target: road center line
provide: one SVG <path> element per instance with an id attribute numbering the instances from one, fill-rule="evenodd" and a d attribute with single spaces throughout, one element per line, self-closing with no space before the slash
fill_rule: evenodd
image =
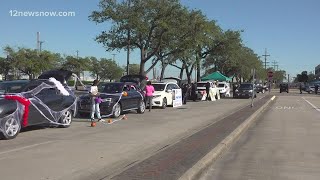
<path id="1" fill-rule="evenodd" d="M 46 141 L 48 142 L 39 143 L 27 146 L 26 146 L 19 148 L 13 149 L 8 151 L 0 152 L 0 155 L 13 152 L 22 150 L 30 148 L 41 145 L 46 144 L 53 142 L 55 141 Z"/>
<path id="2" fill-rule="evenodd" d="M 320 109 L 318 108 L 310 102 L 303 97 L 301 98 L 303 99 L 316 110 L 319 112 L 320 112 Z"/>

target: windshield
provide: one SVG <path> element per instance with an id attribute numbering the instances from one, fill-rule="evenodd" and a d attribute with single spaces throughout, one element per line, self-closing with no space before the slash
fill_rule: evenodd
<path id="1" fill-rule="evenodd" d="M 241 84 L 239 88 L 242 89 L 252 89 L 252 84 Z"/>
<path id="2" fill-rule="evenodd" d="M 225 84 L 218 84 L 218 87 L 225 87 Z"/>
<path id="3" fill-rule="evenodd" d="M 206 87 L 206 84 L 208 83 L 197 83 L 197 87 Z"/>
<path id="4" fill-rule="evenodd" d="M 157 91 L 163 91 L 165 88 L 165 84 L 152 84 L 156 92 Z"/>
<path id="5" fill-rule="evenodd" d="M 100 84 L 98 88 L 100 92 L 105 93 L 120 93 L 122 92 L 123 84 L 121 83 L 106 83 L 104 84 Z"/>
<path id="6" fill-rule="evenodd" d="M 0 93 L 19 93 L 23 90 L 22 89 L 27 82 L 9 82 L 11 83 L 5 82 L 7 83 L 0 83 Z"/>

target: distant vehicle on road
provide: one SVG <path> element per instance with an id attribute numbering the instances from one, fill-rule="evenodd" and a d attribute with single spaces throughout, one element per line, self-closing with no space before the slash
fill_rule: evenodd
<path id="1" fill-rule="evenodd" d="M 285 92 L 289 93 L 289 85 L 286 83 L 281 83 L 280 86 L 280 93 Z"/>
<path id="2" fill-rule="evenodd" d="M 256 98 L 255 90 L 253 84 L 251 83 L 243 83 L 235 90 L 234 95 L 233 97 L 236 98 L 251 98 L 253 94 L 254 98 Z"/>
<path id="3" fill-rule="evenodd" d="M 255 89 L 257 93 L 266 93 L 264 92 L 268 91 L 268 87 L 266 85 L 260 84 L 255 84 Z"/>

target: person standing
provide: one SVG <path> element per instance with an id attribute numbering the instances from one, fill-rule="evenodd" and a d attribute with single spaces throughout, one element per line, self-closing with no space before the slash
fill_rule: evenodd
<path id="1" fill-rule="evenodd" d="M 315 84 L 315 94 L 318 94 L 319 85 L 317 84 Z"/>
<path id="2" fill-rule="evenodd" d="M 208 101 L 210 96 L 209 92 L 210 90 L 210 82 L 207 82 L 206 85 L 206 101 Z"/>
<path id="3" fill-rule="evenodd" d="M 151 81 L 148 81 L 146 86 L 145 88 L 146 96 L 145 94 L 146 99 L 146 103 L 148 103 L 149 107 L 149 112 L 151 111 L 152 107 L 152 99 L 154 91 L 155 91 L 153 85 L 152 87 Z"/>
<path id="4" fill-rule="evenodd" d="M 197 99 L 197 95 L 196 90 L 197 92 L 197 87 L 195 83 L 193 82 L 192 81 L 191 88 L 191 97 L 193 101 L 196 101 Z"/>
<path id="5" fill-rule="evenodd" d="M 98 119 L 98 121 L 101 121 L 100 109 L 99 104 L 101 103 L 100 99 L 101 100 L 99 96 L 100 95 L 98 91 L 98 88 L 99 80 L 95 79 L 97 80 L 94 80 L 89 92 L 91 97 L 91 121 L 94 121 L 95 117 L 95 113 Z"/>
<path id="6" fill-rule="evenodd" d="M 302 94 L 302 83 L 300 83 L 299 86 L 300 94 Z"/>

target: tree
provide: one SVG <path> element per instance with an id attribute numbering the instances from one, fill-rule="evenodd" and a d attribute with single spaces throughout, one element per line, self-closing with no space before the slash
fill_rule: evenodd
<path id="1" fill-rule="evenodd" d="M 121 77 L 124 70 L 120 67 L 118 66 L 116 62 L 110 59 L 101 58 L 99 64 L 101 68 L 101 71 L 99 73 L 100 79 L 103 80 L 107 80 L 107 79 L 111 81 L 117 79 L 119 79 Z"/>
<path id="2" fill-rule="evenodd" d="M 8 80 L 8 77 L 9 73 L 13 68 L 12 64 L 11 64 L 9 56 L 6 58 L 4 58 L 0 57 L 0 73 L 4 76 L 4 80 Z"/>
<path id="3" fill-rule="evenodd" d="M 85 70 L 89 70 L 90 68 L 90 59 L 88 58 L 76 58 L 72 56 L 67 56 L 62 64 L 62 68 L 68 70 L 69 70 L 73 72 L 79 77 L 80 77 L 80 73 L 81 73 Z"/>
<path id="4" fill-rule="evenodd" d="M 97 23 L 102 23 L 106 21 L 112 21 L 113 25 L 109 31 L 104 31 L 96 37 L 96 41 L 103 44 L 107 50 L 119 50 L 127 48 L 129 42 L 128 39 L 130 40 L 130 45 L 131 49 L 138 48 L 140 51 L 140 74 L 144 75 L 154 67 L 160 59 L 179 50 L 179 46 L 175 49 L 171 49 L 158 57 L 146 71 L 145 68 L 145 64 L 159 52 L 161 48 L 167 48 L 170 42 L 178 42 L 185 36 L 191 36 L 192 34 L 188 32 L 186 33 L 182 31 L 180 32 L 177 30 L 184 30 L 178 25 L 185 23 L 185 18 L 188 11 L 180 4 L 179 0 L 168 0 L 164 1 L 152 0 L 147 1 L 143 0 L 131 0 L 129 5 L 128 1 L 119 2 L 112 0 L 101 0 L 99 4 L 100 11 L 93 11 L 89 19 Z"/>
<path id="5" fill-rule="evenodd" d="M 135 75 L 139 74 L 140 70 L 140 65 L 138 64 L 129 64 L 129 74 L 131 75 Z"/>

